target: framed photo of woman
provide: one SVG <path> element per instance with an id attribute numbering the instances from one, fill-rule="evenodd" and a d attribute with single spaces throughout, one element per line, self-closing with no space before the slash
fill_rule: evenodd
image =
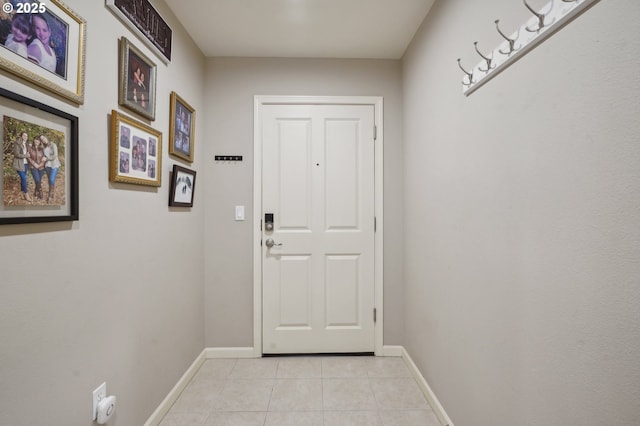
<path id="1" fill-rule="evenodd" d="M 31 83 L 35 84 L 77 104 L 84 104 L 86 33 L 86 21 L 59 0 L 39 1 L 13 0 L 0 0 L 0 68 Z"/>
<path id="2" fill-rule="evenodd" d="M 138 114 L 143 117 L 152 121 L 155 120 L 156 100 L 156 65 L 127 39 L 123 36 L 120 40 L 119 50 L 120 54 L 119 69 L 119 104 Z"/>
<path id="3" fill-rule="evenodd" d="M 194 157 L 194 152 L 195 110 L 182 98 L 174 92 L 171 92 L 170 101 L 170 118 L 169 141 L 169 153 L 192 164 Z"/>

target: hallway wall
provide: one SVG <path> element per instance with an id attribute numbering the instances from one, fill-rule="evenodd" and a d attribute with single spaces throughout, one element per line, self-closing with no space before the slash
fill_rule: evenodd
<path id="1" fill-rule="evenodd" d="M 253 260 L 252 256 L 253 190 L 253 95 L 384 96 L 384 169 L 385 222 L 384 277 L 385 282 L 384 301 L 384 344 L 401 344 L 403 327 L 402 304 L 402 211 L 402 139 L 401 70 L 399 61 L 381 60 L 210 58 L 207 63 L 205 96 L 207 100 L 208 115 L 205 131 L 207 135 L 205 197 L 207 210 L 205 233 L 206 280 L 205 317 L 206 347 L 253 347 Z M 243 154 L 243 161 L 238 163 L 214 162 L 214 155 Z M 234 220 L 234 205 L 245 205 L 246 220 L 242 223 Z"/>
<path id="2" fill-rule="evenodd" d="M 481 60 L 472 47 L 477 39 L 479 48 L 488 52 L 501 41 L 493 21 L 498 18 L 508 35 L 531 16 L 521 3 L 508 0 L 473 2 L 465 0 L 437 1 L 403 59 L 405 164 L 405 345 L 456 426 L 571 425 L 640 425 L 640 259 L 640 119 L 640 35 L 636 29 L 640 16 L 640 3 L 634 0 L 602 0 L 469 97 L 462 96 L 457 57 L 469 68 Z"/>
<path id="3" fill-rule="evenodd" d="M 72 223 L 0 225 L 0 424 L 15 426 L 48 425 L 52 426 L 91 425 L 91 392 L 105 380 L 108 393 L 116 395 L 118 403 L 115 416 L 109 421 L 109 426 L 137 426 L 142 425 L 204 348 L 203 281 L 203 240 L 204 208 L 203 191 L 196 186 L 194 209 L 168 208 L 169 172 L 176 161 L 168 156 L 169 94 L 173 89 L 199 111 L 204 112 L 204 58 L 163 2 L 153 2 L 174 31 L 172 64 L 166 66 L 104 6 L 104 1 L 64 0 L 67 5 L 87 20 L 86 103 L 78 108 L 0 72 L 0 86 L 79 117 L 79 139 L 80 220 Z M 109 183 L 108 172 L 110 112 L 118 107 L 118 37 L 125 36 L 158 65 L 156 120 L 150 125 L 164 134 L 161 188 Z M 195 162 L 190 167 L 201 172 L 205 153 L 204 114 L 197 119 Z"/>

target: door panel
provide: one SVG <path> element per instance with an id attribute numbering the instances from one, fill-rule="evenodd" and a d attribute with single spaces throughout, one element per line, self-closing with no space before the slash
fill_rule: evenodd
<path id="1" fill-rule="evenodd" d="M 263 230 L 263 353 L 350 352 L 374 351 L 374 330 L 373 317 L 374 295 L 374 114 L 372 105 L 265 105 L 263 111 L 262 134 L 263 160 L 262 169 L 262 212 L 274 214 L 274 230 Z M 277 245 L 268 248 L 265 241 L 272 238 Z"/>

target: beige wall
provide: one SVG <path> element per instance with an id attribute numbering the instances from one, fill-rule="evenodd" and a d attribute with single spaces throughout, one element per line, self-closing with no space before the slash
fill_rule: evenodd
<path id="1" fill-rule="evenodd" d="M 462 96 L 457 56 L 469 67 L 480 61 L 471 44 L 476 40 L 487 52 L 501 41 L 492 22 L 499 17 L 505 31 L 513 31 L 529 17 L 521 2 L 451 0 L 437 1 L 403 60 L 405 165 L 405 345 L 457 426 L 570 425 L 640 425 L 640 322 L 640 261 L 640 143 L 640 37 L 637 30 L 640 17 L 640 3 L 634 0 L 603 0 L 469 97 Z"/>
<path id="2" fill-rule="evenodd" d="M 88 21 L 85 105 L 76 107 L 5 75 L 0 75 L 0 86 L 78 116 L 80 125 L 79 146 L 80 220 L 73 223 L 19 225 L 0 226 L 0 424 L 13 426 L 42 425 L 91 425 L 91 392 L 105 380 L 108 392 L 117 396 L 119 405 L 109 426 L 130 426 L 143 424 L 204 347 L 203 260 L 204 191 L 197 187 L 194 208 L 190 210 L 168 209 L 169 172 L 174 161 L 167 154 L 167 140 L 163 149 L 162 187 L 156 189 L 108 183 L 108 131 L 110 110 L 117 109 L 118 37 L 126 36 L 158 64 L 157 117 L 151 125 L 168 137 L 169 91 L 175 90 L 199 111 L 204 111 L 204 59 L 167 8 L 159 3 L 159 10 L 174 30 L 173 62 L 165 67 L 100 1 L 64 0 L 70 7 Z M 198 171 L 203 170 L 205 139 L 195 145 L 196 162 L 191 166 Z M 195 134 L 204 135 L 204 113 Z"/>
<path id="3" fill-rule="evenodd" d="M 205 95 L 207 100 L 206 135 L 206 176 L 202 184 L 206 206 L 205 247 L 206 278 L 205 319 L 206 345 L 210 347 L 253 347 L 252 220 L 253 196 L 253 95 L 360 95 L 384 97 L 385 227 L 385 249 L 384 344 L 400 344 L 402 340 L 402 202 L 402 121 L 400 61 L 352 60 L 262 59 L 208 58 Z M 242 154 L 245 161 L 235 164 L 213 162 L 216 154 Z M 234 220 L 234 205 L 245 205 L 247 220 L 239 223 Z"/>

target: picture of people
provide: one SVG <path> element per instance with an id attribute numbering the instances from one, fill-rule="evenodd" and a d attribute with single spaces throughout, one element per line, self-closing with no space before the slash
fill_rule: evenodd
<path id="1" fill-rule="evenodd" d="M 195 110 L 173 91 L 171 94 L 171 105 L 170 140 L 170 148 L 169 153 L 192 163 L 194 150 L 193 148 L 195 121 Z"/>
<path id="2" fill-rule="evenodd" d="M 121 126 L 120 135 L 120 146 L 124 148 L 130 148 L 130 133 L 131 131 L 129 127 L 123 125 Z"/>
<path id="3" fill-rule="evenodd" d="M 133 137 L 132 158 L 132 170 L 145 171 L 147 166 L 147 140 L 135 136 Z"/>
<path id="4" fill-rule="evenodd" d="M 117 112 L 112 110 L 112 127 L 114 131 L 111 137 L 110 178 L 111 182 L 121 182 L 155 186 L 160 186 L 161 158 L 162 139 L 160 133 L 149 127 Z"/>
<path id="5" fill-rule="evenodd" d="M 150 120 L 155 120 L 156 98 L 156 65 L 149 59 L 126 38 L 120 38 L 119 51 L 120 58 L 119 65 L 119 85 L 118 100 L 119 104 Z"/>
<path id="6" fill-rule="evenodd" d="M 5 115 L 3 121 L 3 202 L 5 206 L 30 205 L 62 205 L 66 203 L 64 174 L 66 142 L 64 133 Z"/>
<path id="7" fill-rule="evenodd" d="M 127 96 L 128 101 L 133 102 L 146 111 L 151 113 L 149 101 L 150 95 L 149 78 L 151 74 L 151 67 L 144 62 L 137 54 L 130 50 L 129 55 L 128 82 L 129 92 Z"/>
<path id="8" fill-rule="evenodd" d="M 69 29 L 67 24 L 57 16 L 48 10 L 43 13 L 17 13 L 17 3 L 38 3 L 33 1 L 21 0 L 10 0 L 13 6 L 11 14 L 0 13 L 0 45 L 18 55 L 38 65 L 44 69 L 66 80 L 67 76 L 67 48 Z"/>

